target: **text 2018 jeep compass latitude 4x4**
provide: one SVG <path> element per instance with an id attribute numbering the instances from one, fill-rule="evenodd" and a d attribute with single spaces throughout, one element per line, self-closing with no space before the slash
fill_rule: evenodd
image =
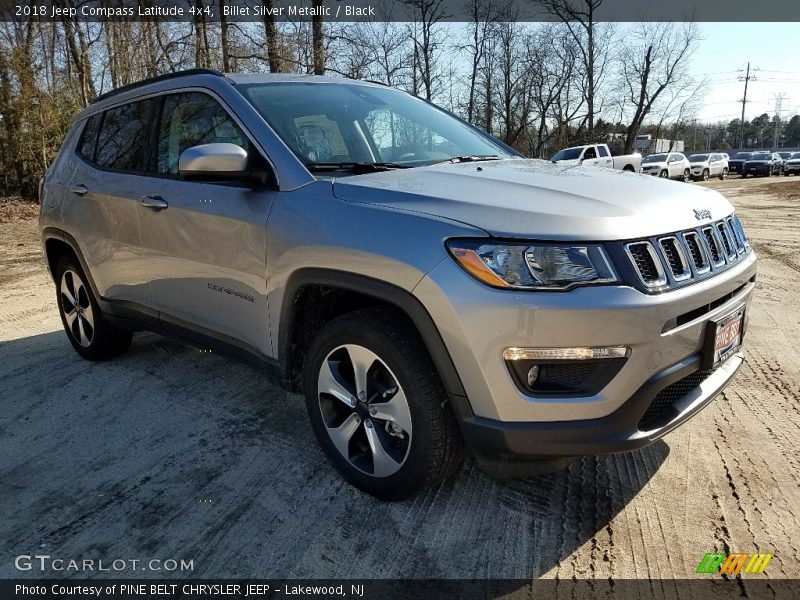
<path id="1" fill-rule="evenodd" d="M 106 95 L 80 113 L 41 186 L 41 230 L 64 327 L 77 353 L 94 361 L 123 353 L 136 329 L 164 332 L 255 361 L 306 398 L 309 420 L 328 458 L 349 482 L 379 497 L 398 498 L 443 479 L 458 466 L 465 444 L 487 472 L 504 477 L 560 470 L 571 457 L 636 449 L 655 441 L 699 411 L 730 382 L 743 361 L 740 349 L 755 279 L 756 259 L 730 203 L 719 192 L 633 174 L 524 159 L 495 139 L 425 101 L 378 84 L 317 77 L 282 75 L 233 75 L 197 70 L 141 82 Z"/>

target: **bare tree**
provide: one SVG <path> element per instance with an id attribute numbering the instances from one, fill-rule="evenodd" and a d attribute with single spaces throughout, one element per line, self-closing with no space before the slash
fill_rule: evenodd
<path id="1" fill-rule="evenodd" d="M 431 100 L 434 95 L 436 82 L 439 77 L 437 70 L 438 55 L 444 44 L 438 24 L 448 16 L 443 11 L 444 0 L 405 0 L 406 4 L 413 8 L 415 20 L 409 28 L 409 34 L 413 43 L 412 76 L 412 93 L 417 94 L 423 92 L 426 99 Z"/>
<path id="2" fill-rule="evenodd" d="M 313 0 L 314 15 L 313 18 L 313 46 L 314 74 L 322 76 L 325 72 L 325 48 L 324 41 L 323 20 L 321 12 L 322 4 L 322 0 Z"/>
<path id="3" fill-rule="evenodd" d="M 467 120 L 473 122 L 475 115 L 476 94 L 480 67 L 485 55 L 489 38 L 495 30 L 498 16 L 492 0 L 468 0 L 466 7 L 469 12 L 470 18 L 468 42 L 460 48 L 467 51 L 470 59 L 469 89 L 466 112 Z"/>
<path id="4" fill-rule="evenodd" d="M 604 0 L 541 0 L 543 8 L 552 16 L 564 23 L 573 39 L 579 54 L 585 77 L 583 96 L 587 106 L 586 121 L 588 139 L 592 139 L 594 135 L 595 116 L 599 111 L 596 105 L 596 93 L 604 72 L 608 54 L 608 36 L 600 34 L 595 18 L 595 13 L 602 4 Z"/>
<path id="5" fill-rule="evenodd" d="M 637 134 L 645 119 L 657 105 L 665 91 L 684 85 L 690 79 L 689 60 L 695 49 L 699 40 L 699 31 L 696 24 L 690 22 L 681 24 L 663 23 L 641 23 L 636 25 L 627 38 L 627 42 L 620 52 L 620 72 L 621 84 L 632 112 L 626 133 L 625 152 L 631 152 Z"/>

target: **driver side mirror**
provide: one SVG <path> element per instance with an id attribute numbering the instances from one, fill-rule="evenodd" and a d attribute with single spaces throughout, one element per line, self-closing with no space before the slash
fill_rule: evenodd
<path id="1" fill-rule="evenodd" d="M 238 145 L 230 143 L 210 143 L 191 147 L 183 151 L 179 158 L 179 173 L 183 179 L 197 179 L 201 178 L 216 179 L 242 179 L 248 176 L 247 168 L 248 160 L 248 153 Z"/>

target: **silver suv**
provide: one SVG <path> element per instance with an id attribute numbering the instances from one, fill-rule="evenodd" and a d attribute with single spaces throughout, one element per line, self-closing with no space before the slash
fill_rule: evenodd
<path id="1" fill-rule="evenodd" d="M 756 258 L 729 201 L 716 192 L 634 174 L 523 159 L 499 141 L 425 101 L 378 84 L 317 77 L 282 75 L 227 75 L 203 69 L 154 79 L 109 93 L 80 113 L 42 184 L 41 220 L 43 243 L 67 337 L 78 354 L 90 360 L 108 359 L 127 350 L 134 331 L 151 329 L 253 361 L 306 400 L 310 422 L 329 460 L 350 483 L 381 498 L 400 498 L 443 479 L 459 466 L 465 445 L 488 473 L 507 478 L 559 470 L 573 457 L 630 450 L 648 445 L 694 415 L 726 387 L 742 364 L 741 345 L 756 274 Z"/>

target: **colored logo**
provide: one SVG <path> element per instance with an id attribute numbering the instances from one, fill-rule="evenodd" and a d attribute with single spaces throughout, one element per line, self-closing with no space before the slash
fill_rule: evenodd
<path id="1" fill-rule="evenodd" d="M 763 573 L 775 554 L 755 553 L 734 553 L 730 554 L 720 553 L 707 553 L 697 568 L 695 573 L 703 573 L 710 574 L 714 573 L 725 574 L 754 573 Z"/>

